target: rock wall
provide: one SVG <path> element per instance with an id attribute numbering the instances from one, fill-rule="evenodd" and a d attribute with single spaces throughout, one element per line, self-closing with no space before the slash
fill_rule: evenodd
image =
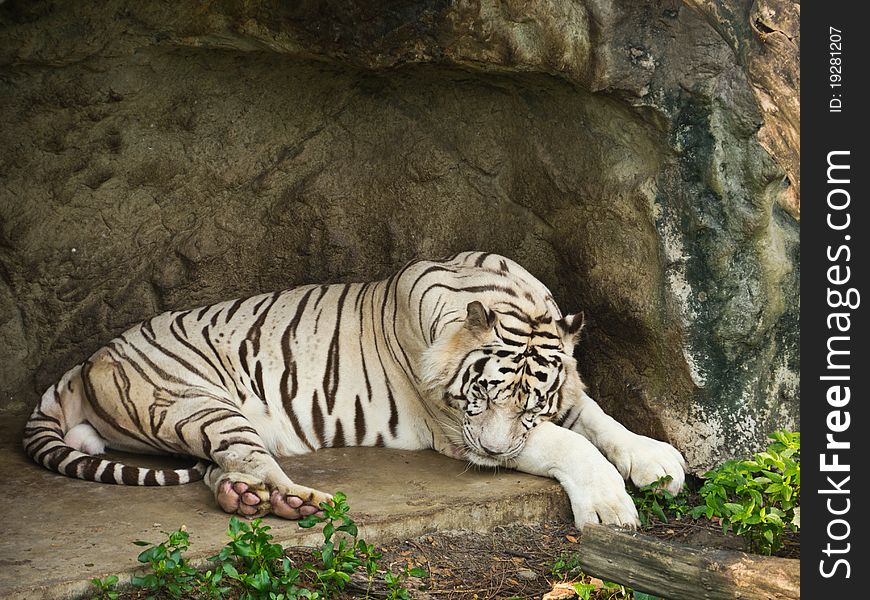
<path id="1" fill-rule="evenodd" d="M 608 0 L 525 2 L 521 1 L 226 2 L 133 3 L 6 2 L 0 5 L 0 145 L 0 386 L 0 406 L 7 415 L 26 413 L 47 385 L 114 335 L 151 314 L 314 281 L 365 280 L 385 276 L 409 259 L 474 248 L 503 253 L 519 261 L 550 286 L 564 310 L 585 310 L 588 331 L 578 352 L 584 377 L 604 406 L 637 431 L 668 438 L 685 452 L 694 470 L 759 448 L 770 429 L 798 426 L 799 194 L 796 177 L 797 86 L 796 33 L 785 42 L 750 19 L 796 13 L 798 4 Z"/>

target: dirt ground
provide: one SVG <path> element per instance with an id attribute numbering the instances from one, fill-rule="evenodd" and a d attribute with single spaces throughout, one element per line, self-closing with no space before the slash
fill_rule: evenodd
<path id="1" fill-rule="evenodd" d="M 565 579 L 578 579 L 583 575 L 576 569 L 554 573 L 554 564 L 561 556 L 569 567 L 581 535 L 571 524 L 551 522 L 535 527 L 520 525 L 498 528 L 486 536 L 465 532 L 445 532 L 405 541 L 396 541 L 383 547 L 385 565 L 391 565 L 396 572 L 407 564 L 424 567 L 431 575 L 423 583 L 423 589 L 411 592 L 414 598 L 442 598 L 448 600 L 506 600 L 510 598 L 538 599 L 553 589 L 553 585 Z M 678 543 L 716 549 L 747 550 L 743 538 L 732 535 L 723 535 L 719 526 L 704 519 L 696 520 L 687 517 L 680 520 L 655 524 L 644 530 L 645 534 Z M 798 534 L 787 534 L 783 548 L 776 556 L 799 559 L 800 547 Z M 625 597 L 603 590 L 596 598 L 621 598 Z"/>
<path id="2" fill-rule="evenodd" d="M 420 567 L 428 572 L 428 578 L 407 580 L 406 586 L 415 600 L 505 600 L 518 598 L 536 600 L 553 590 L 555 584 L 567 580 L 580 581 L 584 574 L 571 564 L 576 555 L 581 533 L 569 523 L 554 521 L 535 526 L 519 524 L 497 528 L 488 534 L 473 533 L 465 530 L 440 532 L 409 540 L 394 540 L 378 547 L 384 553 L 380 564 L 398 573 L 406 566 Z M 643 530 L 645 534 L 678 543 L 714 549 L 746 550 L 745 542 L 735 535 L 723 535 L 719 526 L 705 519 L 694 520 L 688 517 L 666 523 L 656 523 Z M 617 588 L 605 588 L 602 581 L 587 577 L 582 580 L 602 587 L 591 597 L 595 600 L 614 600 L 630 598 Z M 795 558 L 800 556 L 799 535 L 788 533 L 784 540 L 784 546 L 777 556 Z M 366 588 L 364 577 L 352 580 L 341 600 L 364 597 Z M 310 548 L 287 548 L 287 555 L 299 565 L 311 560 Z M 371 598 L 385 598 L 386 587 L 376 583 L 370 590 Z M 128 590 L 120 596 L 122 600 L 142 599 L 147 595 Z M 554 566 L 561 557 L 563 565 L 560 570 Z"/>

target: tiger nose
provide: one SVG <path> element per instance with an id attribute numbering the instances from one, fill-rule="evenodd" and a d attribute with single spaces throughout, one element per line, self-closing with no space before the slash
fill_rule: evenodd
<path id="1" fill-rule="evenodd" d="M 503 454 L 503 452 L 494 450 L 491 449 L 481 443 L 480 448 L 487 454 L 491 456 L 497 456 Z"/>

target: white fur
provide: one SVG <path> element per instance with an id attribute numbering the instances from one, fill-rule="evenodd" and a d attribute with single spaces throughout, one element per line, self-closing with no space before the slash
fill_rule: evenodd
<path id="1" fill-rule="evenodd" d="M 616 468 L 582 435 L 549 422 L 543 422 L 530 431 L 524 449 L 517 460 L 517 468 L 524 472 L 557 479 L 562 485 L 570 499 L 576 527 L 582 530 L 586 524 L 599 522 L 633 527 L 639 524 L 637 511 L 632 500 L 626 491 L 623 480 Z"/>
<path id="2" fill-rule="evenodd" d="M 603 411 L 595 401 L 583 391 L 576 406 L 565 422 L 571 423 L 575 414 L 580 413 L 571 428 L 587 438 L 613 463 L 623 477 L 639 487 L 649 484 L 666 474 L 671 475 L 673 479 L 664 487 L 674 496 L 682 489 L 685 478 L 686 463 L 679 451 L 669 444 L 644 436 L 633 433 Z"/>
<path id="3" fill-rule="evenodd" d="M 64 437 L 66 444 L 88 455 L 97 455 L 105 453 L 106 446 L 106 442 L 99 434 L 89 423 L 85 422 L 75 426 L 68 431 Z"/>

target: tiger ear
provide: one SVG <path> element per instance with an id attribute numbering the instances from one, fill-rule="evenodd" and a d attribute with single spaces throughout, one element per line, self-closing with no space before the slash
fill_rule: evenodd
<path id="1" fill-rule="evenodd" d="M 495 314 L 486 309 L 480 301 L 473 301 L 467 305 L 467 316 L 463 327 L 472 331 L 489 331 L 495 325 Z"/>
<path id="2" fill-rule="evenodd" d="M 585 324 L 585 316 L 583 312 L 568 315 L 557 321 L 557 325 L 563 337 L 568 344 L 573 345 L 577 342 L 580 333 Z"/>

